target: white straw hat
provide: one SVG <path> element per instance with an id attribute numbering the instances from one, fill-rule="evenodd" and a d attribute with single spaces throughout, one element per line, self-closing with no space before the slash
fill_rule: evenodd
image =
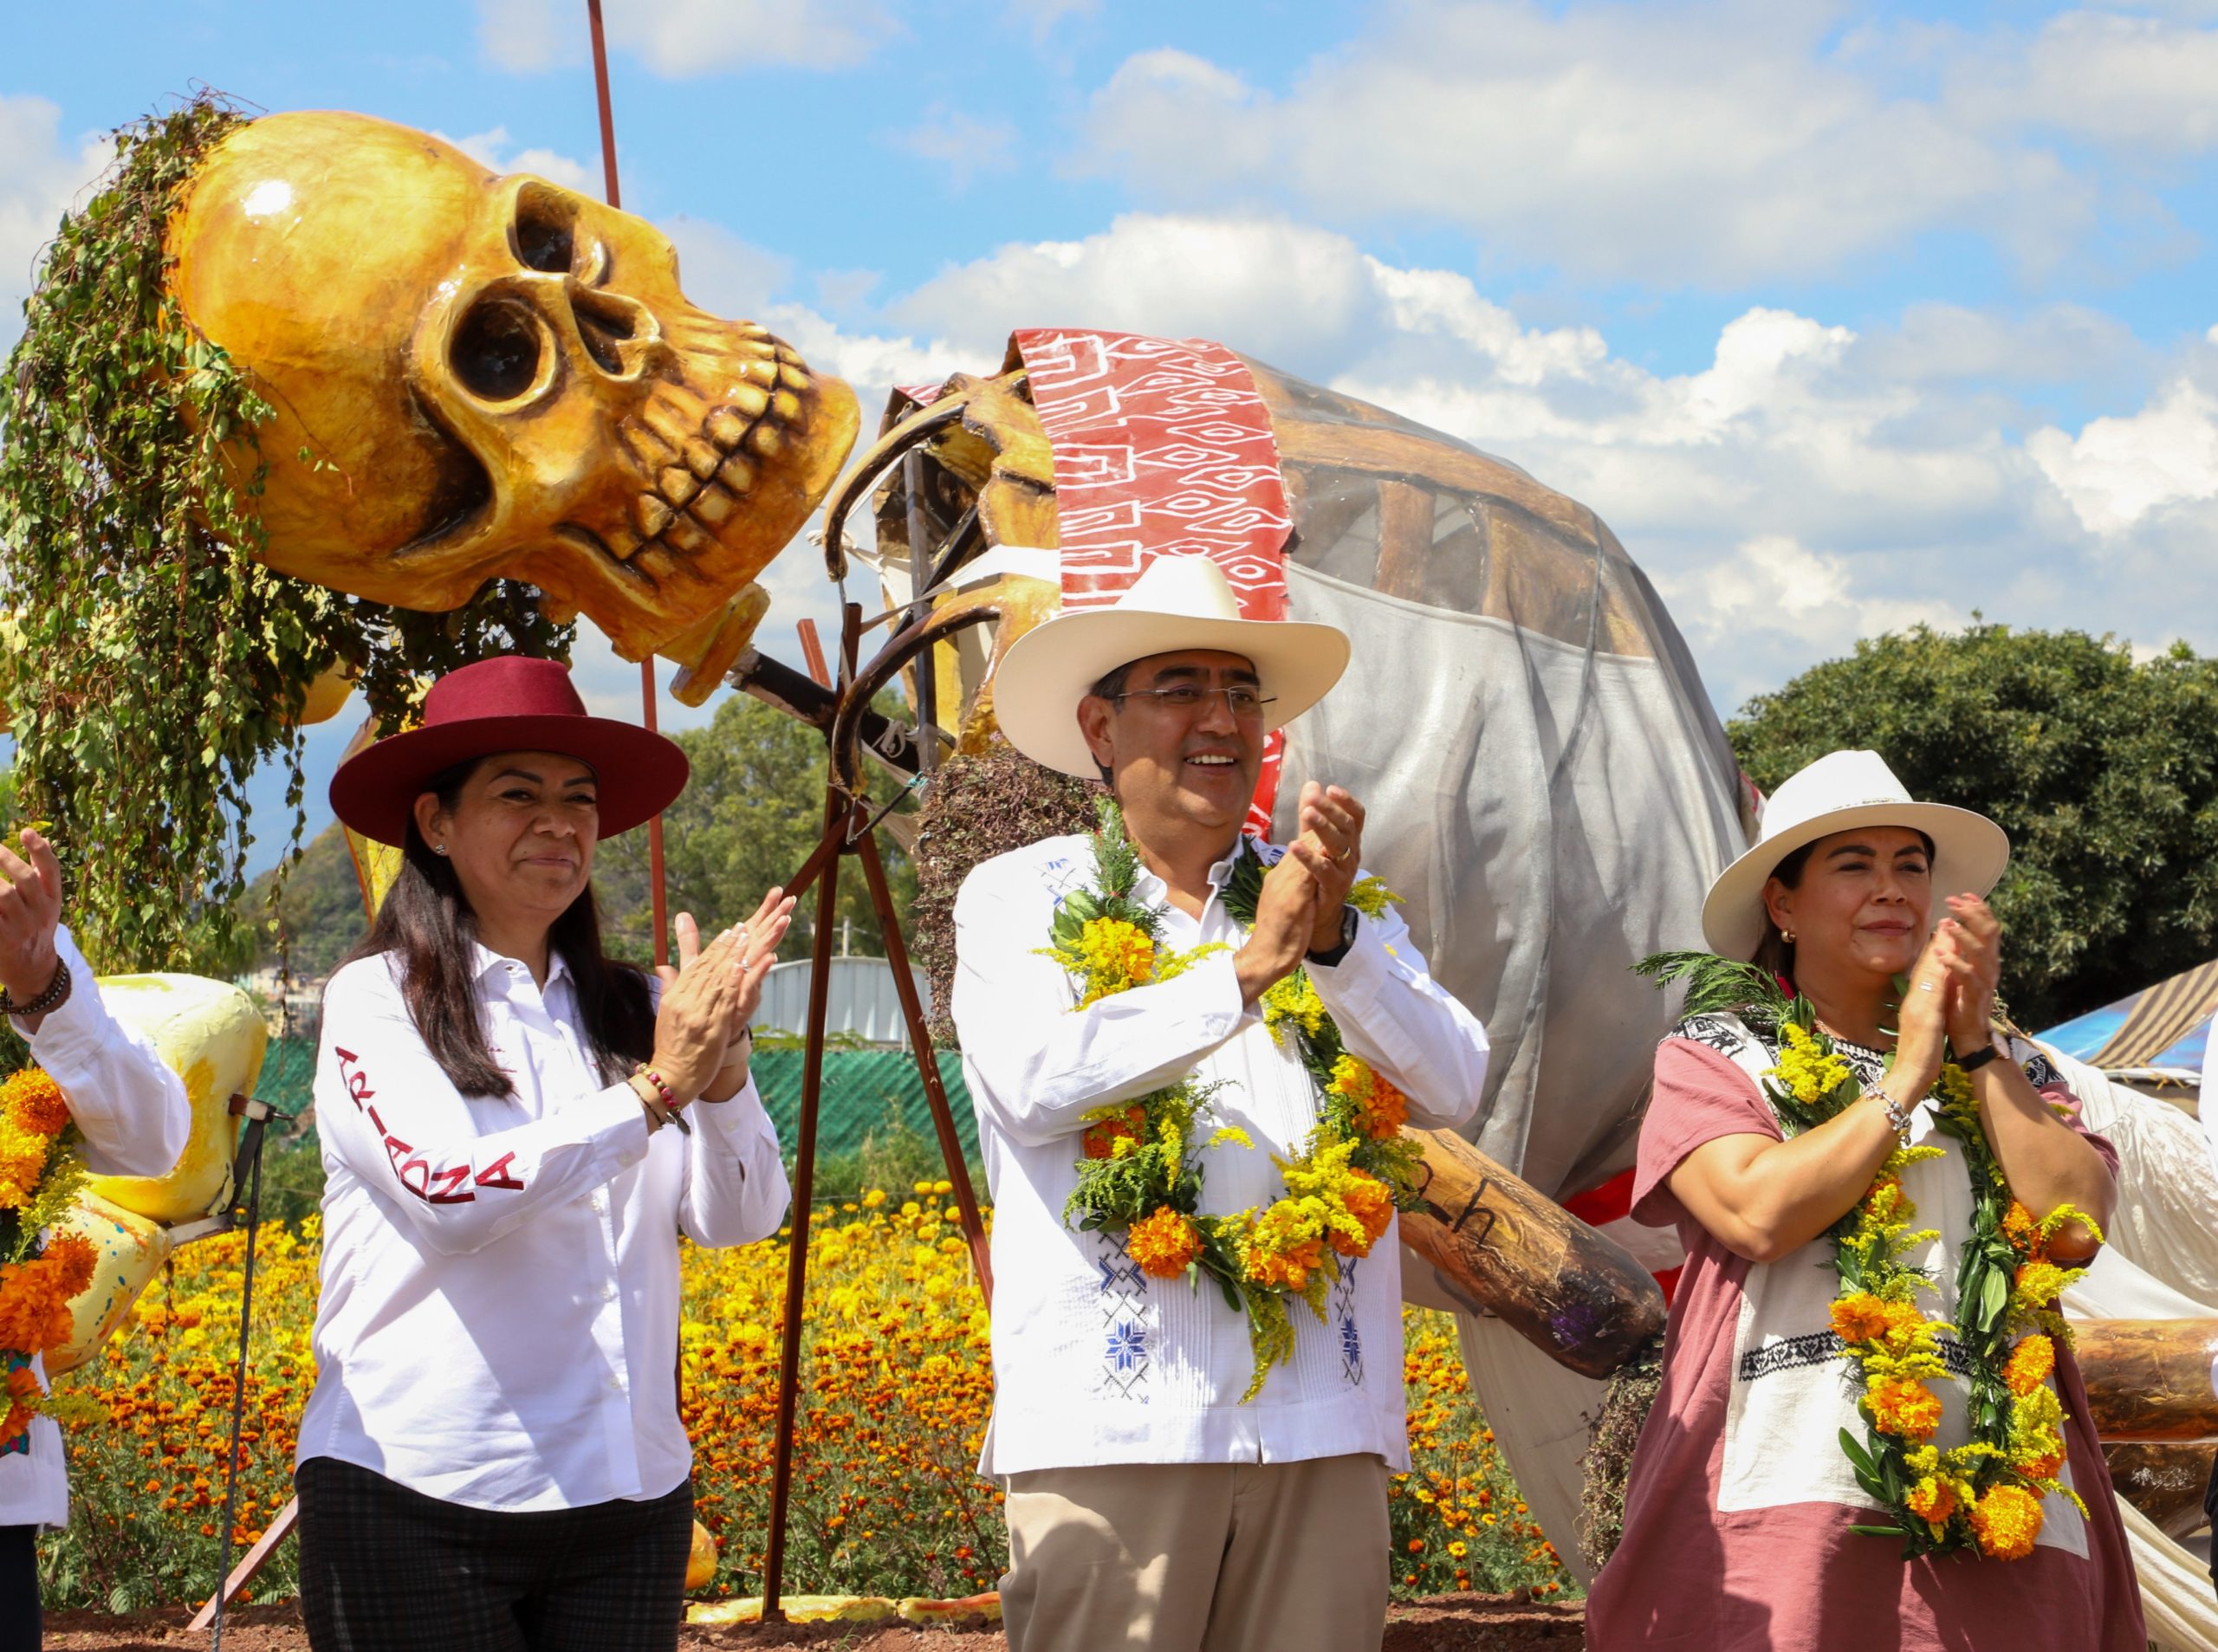
<path id="1" fill-rule="evenodd" d="M 1719 956 L 1741 961 L 1752 956 L 1765 932 L 1764 884 L 1778 865 L 1793 852 L 1826 836 L 1864 826 L 1886 825 L 1923 832 L 1934 843 L 1931 884 L 1937 897 L 1968 892 L 1984 897 L 1998 881 L 2009 859 L 2009 840 L 2001 828 L 1983 814 L 1952 806 L 1915 801 L 1878 753 L 1844 749 L 1817 760 L 1783 782 L 1765 805 L 1758 842 L 1715 878 L 1702 904 L 1702 927 L 1707 943 Z"/>
<path id="2" fill-rule="evenodd" d="M 1252 663 L 1269 705 L 1265 708 L 1265 731 L 1282 727 L 1320 700 L 1339 678 L 1349 659 L 1350 639 L 1336 627 L 1317 623 L 1242 619 L 1233 589 L 1215 561 L 1203 554 L 1165 554 L 1154 557 L 1116 603 L 1061 613 L 1015 639 L 1002 659 L 993 678 L 994 711 L 1002 732 L 1020 752 L 1049 768 L 1092 780 L 1100 773 L 1076 721 L 1079 703 L 1098 681 L 1118 667 L 1148 656 L 1190 650 L 1214 650 L 1243 656 Z"/>

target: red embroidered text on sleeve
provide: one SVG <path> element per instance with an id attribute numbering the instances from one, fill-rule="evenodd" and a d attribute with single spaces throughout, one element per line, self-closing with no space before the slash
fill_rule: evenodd
<path id="1" fill-rule="evenodd" d="M 357 1054 L 334 1045 L 344 1088 L 375 1132 L 392 1163 L 401 1187 L 419 1199 L 431 1204 L 457 1204 L 475 1202 L 477 1187 L 520 1191 L 526 1183 L 514 1173 L 515 1153 L 509 1151 L 479 1172 L 470 1161 L 436 1167 L 388 1129 L 369 1101 L 376 1095 Z"/>

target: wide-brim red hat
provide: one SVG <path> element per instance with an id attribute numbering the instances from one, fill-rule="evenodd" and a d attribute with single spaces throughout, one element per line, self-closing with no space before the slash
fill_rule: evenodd
<path id="1" fill-rule="evenodd" d="M 432 778 L 457 763 L 506 751 L 547 751 L 574 758 L 593 768 L 599 783 L 599 838 L 608 839 L 645 822 L 676 800 L 689 778 L 689 761 L 675 742 L 632 723 L 588 715 L 565 666 L 554 661 L 503 655 L 464 667 L 442 677 L 426 693 L 421 726 L 379 741 L 342 764 L 330 784 L 332 809 L 348 827 L 373 841 L 402 845 L 415 802 Z"/>

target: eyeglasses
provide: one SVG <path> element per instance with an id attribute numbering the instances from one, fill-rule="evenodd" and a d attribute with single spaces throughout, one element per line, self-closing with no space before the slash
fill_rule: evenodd
<path id="1" fill-rule="evenodd" d="M 1196 711 L 1215 697 L 1222 696 L 1229 710 L 1236 718 L 1257 717 L 1265 707 L 1274 703 L 1274 696 L 1264 696 L 1255 685 L 1207 687 L 1193 684 L 1176 684 L 1166 687 L 1139 690 L 1125 690 L 1110 697 L 1115 703 L 1134 698 L 1150 698 L 1166 709 L 1180 712 Z"/>

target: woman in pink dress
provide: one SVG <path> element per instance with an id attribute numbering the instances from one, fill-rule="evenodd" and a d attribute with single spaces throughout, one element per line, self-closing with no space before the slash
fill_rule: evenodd
<path id="1" fill-rule="evenodd" d="M 1854 1084 L 1830 1118 L 1781 1121 L 1764 1081 L 1776 1085 L 1783 1039 L 1775 1021 L 1714 1009 L 1688 1016 L 1661 1045 L 1638 1152 L 1632 1214 L 1651 1226 L 1675 1224 L 1688 1255 L 1667 1333 L 1661 1388 L 1631 1461 L 1621 1543 L 1589 1594 L 1587 1635 L 1592 1652 L 1957 1652 L 1982 1648 L 2143 1652 L 2147 1641 L 2130 1561 L 2076 1366 L 2059 1338 L 2053 1372 L 2013 1371 L 2011 1394 L 2050 1389 L 2063 1446 L 2038 1488 L 1998 1497 L 1993 1522 L 1928 1480 L 1911 1514 L 1871 1494 L 1842 1437 L 1871 1448 L 1880 1422 L 1833 1308 L 1844 1293 L 1834 1225 L 1860 1208 L 1887 1166 L 1916 1209 L 1900 1264 L 1925 1276 L 1914 1298 L 1919 1314 L 1943 1325 L 1933 1346 L 1946 1368 L 1923 1383 L 1939 1415 L 1880 1407 L 1897 1448 L 1926 1463 L 1971 1440 L 1972 1358 L 1956 1326 L 1959 1269 L 1980 1208 L 1968 1164 L 1976 1145 L 1948 1134 L 1936 1093 L 1945 1062 L 1969 1085 L 1981 1138 L 2013 1200 L 2037 1216 L 2070 1207 L 2046 1241 L 2046 1260 L 2066 1269 L 2092 1259 L 2113 1195 L 2114 1150 L 2079 1126 L 2068 1090 L 2033 1046 L 1990 1031 L 2002 932 L 1983 899 L 2007 862 L 2007 840 L 1995 824 L 1969 811 L 1913 801 L 1875 753 L 1837 752 L 1790 778 L 1767 807 L 1762 839 L 1715 881 L 1703 906 L 1705 939 L 1722 958 L 1753 960 L 1806 1000 Z M 1905 1164 L 1892 1159 L 1902 1147 L 1943 1150 Z"/>

